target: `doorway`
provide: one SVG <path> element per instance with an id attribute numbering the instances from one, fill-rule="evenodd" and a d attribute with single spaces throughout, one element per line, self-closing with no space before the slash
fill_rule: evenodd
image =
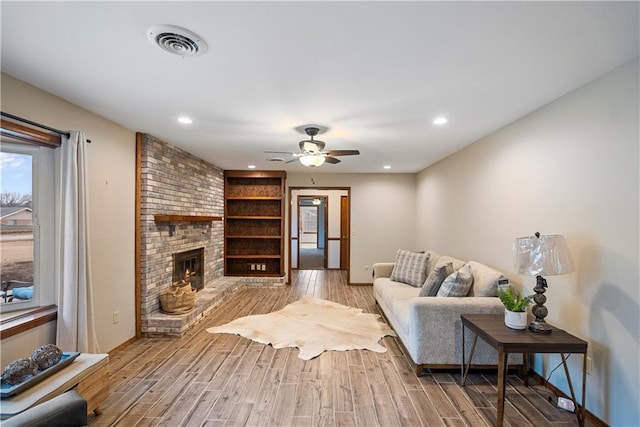
<path id="1" fill-rule="evenodd" d="M 326 213 L 327 201 L 327 196 L 303 197 L 298 197 L 298 216 L 299 256 L 298 269 L 305 270 L 318 270 L 327 268 L 326 239 L 326 227 L 327 217 Z"/>
<path id="2" fill-rule="evenodd" d="M 314 270 L 318 269 L 333 270 L 346 270 L 347 281 L 349 277 L 350 227 L 350 187 L 289 187 L 288 232 L 288 278 L 293 270 Z"/>

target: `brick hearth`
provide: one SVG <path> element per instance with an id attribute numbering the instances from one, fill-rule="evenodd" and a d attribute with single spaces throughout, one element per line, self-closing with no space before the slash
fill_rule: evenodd
<path id="1" fill-rule="evenodd" d="M 208 283 L 205 288 L 197 293 L 195 307 L 191 312 L 180 315 L 171 315 L 160 312 L 157 312 L 147 317 L 147 329 L 145 333 L 146 336 L 155 336 L 159 335 L 168 336 L 181 336 L 193 325 L 200 321 L 220 304 L 227 299 L 243 286 L 280 286 L 284 285 L 284 278 L 272 277 L 224 277 L 224 276 Z"/>

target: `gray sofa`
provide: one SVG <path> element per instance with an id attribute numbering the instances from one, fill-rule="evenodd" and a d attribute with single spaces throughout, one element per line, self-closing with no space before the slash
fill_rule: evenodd
<path id="1" fill-rule="evenodd" d="M 504 307 L 496 296 L 471 296 L 459 297 L 419 296 L 422 288 L 391 280 L 394 263 L 387 262 L 373 264 L 374 281 L 373 286 L 375 299 L 382 312 L 399 337 L 416 367 L 416 375 L 421 376 L 425 368 L 460 368 L 462 357 L 462 349 L 461 340 L 462 336 L 460 314 L 504 314 Z M 497 351 L 478 338 L 473 357 L 472 366 L 477 368 L 496 367 L 497 361 Z M 474 334 L 467 330 L 465 334 L 465 357 L 468 359 Z M 431 260 L 428 264 L 426 276 L 433 274 L 439 255 L 431 251 Z M 522 356 L 511 354 L 509 360 L 510 365 L 522 365 Z M 463 261 L 448 257 L 452 261 L 456 271 L 468 264 Z M 472 289 L 468 294 L 473 295 L 479 294 Z M 474 271 L 473 276 L 481 275 Z"/>

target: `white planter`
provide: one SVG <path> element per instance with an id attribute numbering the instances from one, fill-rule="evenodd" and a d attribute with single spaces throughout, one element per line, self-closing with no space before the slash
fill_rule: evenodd
<path id="1" fill-rule="evenodd" d="M 505 309 L 505 325 L 510 328 L 514 329 L 518 329 L 522 330 L 527 328 L 527 315 L 526 311 L 524 312 L 513 312 Z"/>

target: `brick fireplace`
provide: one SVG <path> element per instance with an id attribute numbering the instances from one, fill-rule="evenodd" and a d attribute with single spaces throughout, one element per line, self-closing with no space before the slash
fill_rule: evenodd
<path id="1" fill-rule="evenodd" d="M 156 221 L 154 215 L 209 216 L 222 216 L 224 211 L 224 185 L 223 170 L 194 156 L 187 152 L 167 144 L 150 135 L 142 134 L 140 199 L 141 207 L 141 314 L 143 334 L 158 333 L 159 329 L 152 320 L 162 314 L 159 301 L 160 292 L 174 282 L 174 255 L 181 253 L 193 254 L 198 250 L 203 257 L 198 262 L 190 255 L 178 262 L 198 268 L 199 280 L 197 287 L 203 288 L 209 282 L 221 279 L 223 275 L 223 221 Z"/>

